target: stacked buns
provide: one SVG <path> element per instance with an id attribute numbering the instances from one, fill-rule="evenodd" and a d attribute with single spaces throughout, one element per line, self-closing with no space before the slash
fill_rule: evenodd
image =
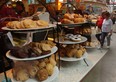
<path id="1" fill-rule="evenodd" d="M 86 50 L 84 47 L 78 44 L 74 45 L 67 45 L 66 47 L 62 46 L 60 46 L 59 50 L 61 58 L 62 57 L 69 57 L 69 58 L 73 57 L 78 58 L 82 57 Z"/>
<path id="2" fill-rule="evenodd" d="M 12 69 L 14 79 L 18 81 L 22 81 L 23 82 L 29 79 L 30 78 L 34 78 L 38 80 L 39 81 L 44 81 L 45 80 L 54 73 L 54 68 L 56 65 L 56 63 L 54 55 L 51 56 L 51 57 L 38 60 L 32 61 L 25 61 L 15 62 L 15 64 L 13 70 Z"/>
<path id="3" fill-rule="evenodd" d="M 45 29 L 45 26 L 48 26 L 48 22 L 41 20 L 34 21 L 30 19 L 25 19 L 21 21 L 12 21 L 7 23 L 6 26 L 7 27 L 11 29 L 22 29 L 35 28 L 40 28 L 44 27 Z"/>
<path id="4" fill-rule="evenodd" d="M 83 35 L 87 34 L 91 34 L 92 32 L 91 28 L 89 27 L 85 27 L 81 28 L 78 28 L 78 30 L 76 30 L 76 33 L 83 34 Z"/>
<path id="5" fill-rule="evenodd" d="M 88 47 L 96 47 L 96 44 L 94 42 L 90 42 L 88 41 L 84 43 L 81 45 Z"/>
<path id="6" fill-rule="evenodd" d="M 51 50 L 55 45 L 53 42 L 49 41 L 42 41 L 40 42 L 32 42 L 22 47 L 18 47 L 18 46 L 13 47 L 10 51 L 11 55 L 12 55 L 18 58 L 26 58 L 37 57 L 43 55 L 49 54 L 51 51 Z"/>
<path id="7" fill-rule="evenodd" d="M 66 13 L 64 16 L 64 17 L 61 22 L 63 24 L 68 24 L 81 23 L 85 22 L 86 18 L 85 19 L 82 15 L 78 14 L 72 14 Z"/>

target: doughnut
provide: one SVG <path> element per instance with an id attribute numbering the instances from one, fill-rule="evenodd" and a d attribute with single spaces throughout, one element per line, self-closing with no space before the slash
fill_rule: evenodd
<path id="1" fill-rule="evenodd" d="M 81 41 L 82 39 L 78 37 L 72 37 L 71 40 L 74 41 Z"/>

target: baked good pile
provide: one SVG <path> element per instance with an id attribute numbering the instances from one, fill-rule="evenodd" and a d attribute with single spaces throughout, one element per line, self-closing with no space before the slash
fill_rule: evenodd
<path id="1" fill-rule="evenodd" d="M 41 20 L 34 21 L 30 19 L 25 19 L 21 21 L 12 21 L 7 23 L 6 26 L 7 27 L 11 29 L 23 29 L 36 28 L 40 28 L 44 27 L 44 29 L 47 25 L 48 27 L 48 22 Z"/>
<path id="2" fill-rule="evenodd" d="M 64 15 L 64 16 L 62 20 L 61 21 L 62 24 L 71 24 L 78 23 L 82 23 L 86 21 L 86 17 L 88 16 L 84 16 L 84 18 L 82 15 L 78 14 L 71 14 L 67 13 L 65 14 Z"/>
<path id="3" fill-rule="evenodd" d="M 38 60 L 32 61 L 21 61 L 15 62 L 15 64 L 13 70 L 12 69 L 13 74 L 13 78 L 17 81 L 22 81 L 23 82 L 29 79 L 30 78 L 31 79 L 35 79 L 41 82 L 42 81 L 43 81 L 49 78 L 49 76 L 51 76 L 54 72 L 54 68 L 56 65 L 56 63 L 55 58 L 54 53 L 51 57 Z"/>
<path id="4" fill-rule="evenodd" d="M 72 45 L 66 45 L 65 47 L 61 45 L 59 49 L 60 55 L 62 57 L 67 57 L 71 58 L 72 57 L 79 58 L 83 56 L 83 55 L 86 51 L 86 49 L 82 46 L 78 44 L 72 44 L 74 45 L 70 44 Z"/>
<path id="5" fill-rule="evenodd" d="M 51 50 L 56 44 L 51 41 L 44 40 L 46 41 L 36 42 L 32 42 L 22 47 L 17 46 L 13 47 L 10 51 L 10 54 L 14 56 L 14 57 L 21 58 L 27 58 L 36 57 L 48 54 L 52 51 Z"/>
<path id="6" fill-rule="evenodd" d="M 65 40 L 71 41 L 78 42 L 82 40 L 82 36 L 77 34 L 78 35 L 71 34 L 67 34 L 65 35 L 60 35 L 59 40 L 60 41 L 67 41 Z"/>

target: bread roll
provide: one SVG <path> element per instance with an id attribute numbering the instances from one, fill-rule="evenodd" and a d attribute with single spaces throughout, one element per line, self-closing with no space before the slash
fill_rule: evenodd
<path id="1" fill-rule="evenodd" d="M 82 57 L 83 53 L 83 51 L 81 50 L 77 50 L 76 54 L 77 52 L 76 57 L 78 58 Z"/>
<path id="2" fill-rule="evenodd" d="M 36 66 L 30 66 L 27 71 L 28 71 L 29 75 L 30 78 L 34 78 L 37 73 L 37 71 L 40 69 Z"/>
<path id="3" fill-rule="evenodd" d="M 76 14 L 75 13 L 74 18 L 78 18 L 79 16 L 80 15 Z"/>
<path id="4" fill-rule="evenodd" d="M 65 19 L 70 19 L 70 14 L 68 13 L 67 12 L 64 16 Z"/>
<path id="5" fill-rule="evenodd" d="M 51 75 L 53 74 L 54 68 L 52 64 L 50 63 L 49 62 L 46 66 L 46 71 L 47 69 L 48 75 L 52 76 Z"/>
<path id="6" fill-rule="evenodd" d="M 32 21 L 34 20 L 28 19 L 26 19 L 22 21 L 25 28 L 35 28 L 36 26 L 36 22 Z"/>
<path id="7" fill-rule="evenodd" d="M 66 55 L 69 57 L 74 57 L 76 55 L 77 51 L 77 49 L 72 49 L 68 50 Z"/>
<path id="8" fill-rule="evenodd" d="M 48 22 L 47 22 L 43 20 L 40 20 L 36 21 L 36 24 L 40 27 L 44 26 L 48 26 L 49 25 Z"/>
<path id="9" fill-rule="evenodd" d="M 37 77 L 39 81 L 42 81 L 47 79 L 48 77 L 48 73 L 46 69 L 44 68 L 42 69 L 40 69 L 37 73 Z"/>
<path id="10" fill-rule="evenodd" d="M 73 24 L 74 22 L 68 19 L 62 19 L 61 23 L 64 24 Z"/>
<path id="11" fill-rule="evenodd" d="M 18 29 L 22 29 L 21 22 L 17 22 L 15 23 L 16 25 L 17 30 Z"/>
<path id="12" fill-rule="evenodd" d="M 50 56 L 49 60 L 51 65 L 52 64 L 54 66 L 56 66 L 56 61 L 52 58 Z"/>
<path id="13" fill-rule="evenodd" d="M 40 61 L 38 65 L 39 69 L 45 68 L 43 67 L 46 67 L 46 65 L 45 61 L 41 61 L 41 63 Z"/>
<path id="14" fill-rule="evenodd" d="M 28 70 L 22 69 L 18 71 L 17 74 L 17 75 L 15 79 L 18 81 L 25 81 L 29 79 L 29 76 L 27 71 Z"/>

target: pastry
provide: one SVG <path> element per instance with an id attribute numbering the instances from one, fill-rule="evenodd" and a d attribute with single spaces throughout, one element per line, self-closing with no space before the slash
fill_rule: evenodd
<path id="1" fill-rule="evenodd" d="M 66 19 L 70 19 L 70 15 L 71 16 L 69 13 L 65 13 L 67 14 L 64 14 L 64 18 Z"/>
<path id="2" fill-rule="evenodd" d="M 75 35 L 71 34 L 66 34 L 65 37 L 65 39 L 70 39 Z"/>
<path id="3" fill-rule="evenodd" d="M 39 70 L 38 69 L 37 76 L 38 80 L 41 81 L 46 80 L 48 77 L 48 73 L 46 69 L 44 68 Z"/>
<path id="4" fill-rule="evenodd" d="M 77 49 L 73 48 L 75 49 L 72 49 L 68 50 L 66 55 L 69 57 L 74 57 L 76 55 Z"/>
<path id="5" fill-rule="evenodd" d="M 23 48 L 19 47 L 14 47 L 11 49 L 11 53 L 10 51 L 11 55 L 12 55 L 18 58 L 28 58 L 28 53 L 25 52 Z"/>
<path id="6" fill-rule="evenodd" d="M 42 42 L 41 40 L 41 43 L 45 43 L 50 45 L 51 47 L 51 48 L 55 46 L 56 44 L 51 41 L 47 40 L 43 40 Z"/>
<path id="7" fill-rule="evenodd" d="M 83 51 L 81 50 L 77 50 L 76 54 L 77 52 L 76 57 L 78 58 L 82 57 L 83 53 Z"/>
<path id="8" fill-rule="evenodd" d="M 28 19 L 26 19 L 22 21 L 25 28 L 31 28 L 36 27 L 36 22 L 32 21 L 34 20 Z"/>
<path id="9" fill-rule="evenodd" d="M 47 70 L 49 76 L 51 76 L 53 74 L 54 68 L 52 64 L 50 63 L 49 62 L 46 66 L 46 70 Z"/>
<path id="10" fill-rule="evenodd" d="M 42 54 L 42 50 L 36 47 L 32 48 L 34 53 L 38 56 L 40 56 Z"/>
<path id="11" fill-rule="evenodd" d="M 29 79 L 29 76 L 27 70 L 23 69 L 20 70 L 19 71 L 18 69 L 17 74 L 15 78 L 17 81 L 25 81 Z"/>
<path id="12" fill-rule="evenodd" d="M 78 18 L 79 16 L 80 15 L 76 14 L 75 13 L 74 18 Z"/>
<path id="13" fill-rule="evenodd" d="M 52 64 L 54 66 L 56 66 L 56 61 L 52 58 L 50 56 L 49 60 L 51 65 Z"/>
<path id="14" fill-rule="evenodd" d="M 36 24 L 40 27 L 43 26 L 48 26 L 49 25 L 48 22 L 42 20 L 38 20 L 37 22 L 36 20 Z"/>
<path id="15" fill-rule="evenodd" d="M 50 63 L 49 58 L 44 58 L 44 62 L 47 64 L 48 63 Z"/>
<path id="16" fill-rule="evenodd" d="M 72 37 L 71 40 L 74 41 L 78 41 L 76 42 L 83 40 L 79 37 Z"/>
<path id="17" fill-rule="evenodd" d="M 6 25 L 6 27 L 13 29 L 11 27 L 11 22 L 8 22 Z"/>
<path id="18" fill-rule="evenodd" d="M 39 69 L 41 69 L 45 67 L 46 67 L 46 62 L 42 60 L 43 61 L 40 61 L 38 65 Z"/>
<path id="19" fill-rule="evenodd" d="M 64 24 L 74 24 L 74 22 L 68 19 L 64 18 L 65 19 L 62 19 L 61 23 Z"/>
<path id="20" fill-rule="evenodd" d="M 40 69 L 36 66 L 29 66 L 27 72 L 28 70 L 29 76 L 30 78 L 34 78 L 37 73 L 37 71 Z"/>
<path id="21" fill-rule="evenodd" d="M 21 29 L 21 23 L 17 21 L 18 22 L 15 22 L 16 29 Z"/>
<path id="22" fill-rule="evenodd" d="M 62 46 L 60 46 L 59 50 L 59 54 L 62 58 L 63 57 L 66 55 L 66 49 Z"/>
<path id="23" fill-rule="evenodd" d="M 41 49 L 44 51 L 51 51 L 51 48 L 49 44 L 41 43 Z"/>

